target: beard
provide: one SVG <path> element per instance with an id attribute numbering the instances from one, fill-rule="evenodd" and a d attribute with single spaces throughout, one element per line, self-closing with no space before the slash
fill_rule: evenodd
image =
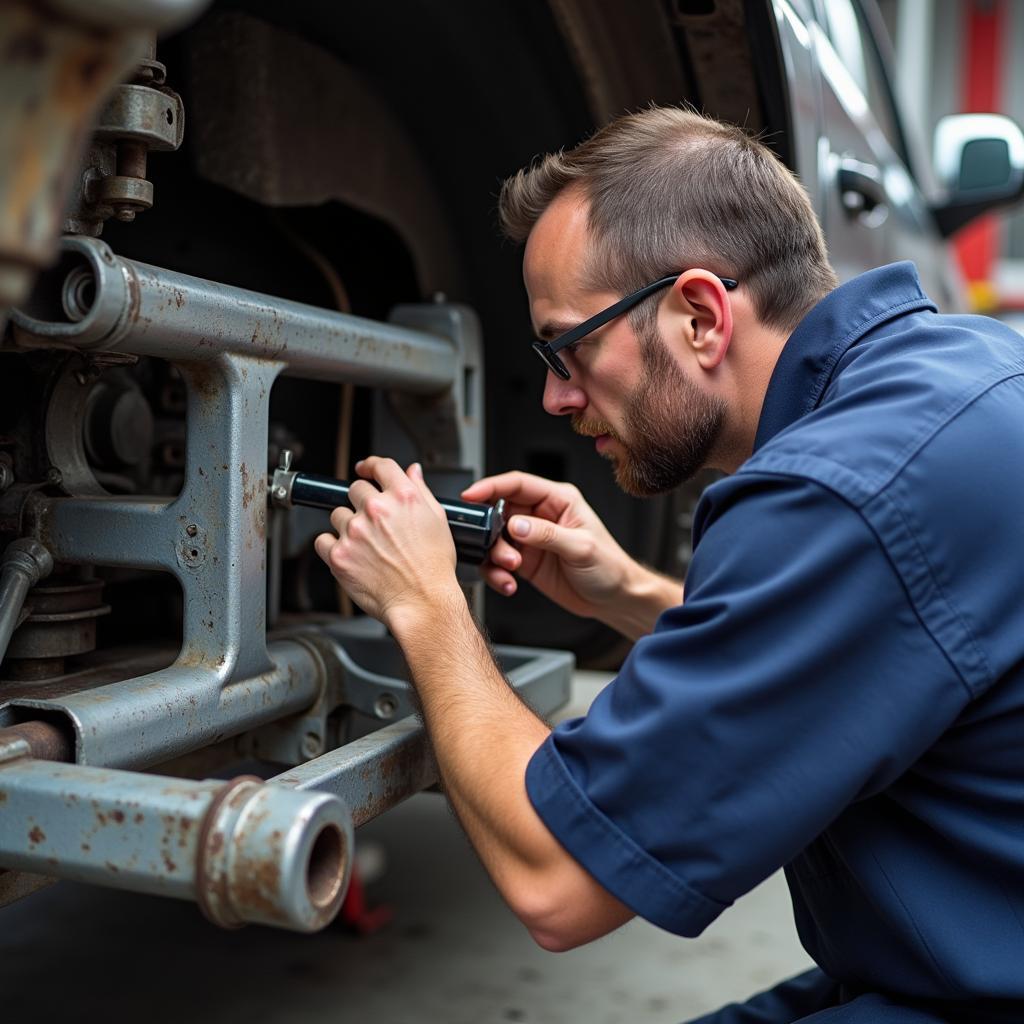
<path id="1" fill-rule="evenodd" d="M 604 453 L 612 460 L 616 482 L 623 491 L 635 497 L 648 497 L 674 490 L 706 465 L 713 447 L 720 434 L 725 416 L 725 400 L 705 394 L 679 367 L 664 346 L 656 326 L 641 333 L 642 379 L 625 405 L 622 434 L 618 433 L 605 423 L 580 417 L 572 420 L 573 429 L 588 436 L 610 435 L 621 450 Z"/>

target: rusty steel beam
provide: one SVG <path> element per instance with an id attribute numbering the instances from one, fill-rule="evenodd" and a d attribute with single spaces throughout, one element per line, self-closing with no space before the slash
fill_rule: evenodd
<path id="1" fill-rule="evenodd" d="M 451 390 L 461 371 L 452 341 L 428 333 L 328 310 L 166 270 L 116 256 L 101 239 L 69 235 L 62 240 L 62 261 L 43 276 L 26 304 L 12 313 L 16 342 L 25 347 L 63 346 L 89 351 L 112 351 L 163 358 L 179 363 L 206 364 L 226 355 L 263 362 L 288 375 L 437 395 Z"/>
<path id="2" fill-rule="evenodd" d="M 245 776 L 228 782 L 210 780 L 199 782 L 21 758 L 0 765 L 0 867 L 134 891 L 196 901 L 209 919 L 226 928 L 254 922 L 308 933 L 323 927 L 337 914 L 349 880 L 353 839 L 351 818 L 342 800 L 328 794 L 305 794 Z"/>

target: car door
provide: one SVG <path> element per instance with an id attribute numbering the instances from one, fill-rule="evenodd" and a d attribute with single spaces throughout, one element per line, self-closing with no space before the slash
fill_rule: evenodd
<path id="1" fill-rule="evenodd" d="M 942 243 L 913 170 L 886 65 L 887 42 L 879 37 L 881 23 L 869 0 L 816 0 L 818 19 L 808 27 L 821 76 L 822 139 L 819 147 L 820 173 L 824 185 L 823 222 L 832 261 L 842 281 L 868 268 L 901 259 L 911 259 L 917 264 L 925 290 L 944 306 L 955 304 L 955 291 L 947 247 Z"/>

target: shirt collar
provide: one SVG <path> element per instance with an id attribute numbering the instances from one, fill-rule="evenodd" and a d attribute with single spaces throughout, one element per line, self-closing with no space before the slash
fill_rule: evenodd
<path id="1" fill-rule="evenodd" d="M 815 408 L 823 395 L 838 362 L 845 352 L 871 329 L 899 315 L 925 309 L 936 311 L 934 303 L 923 293 L 915 266 L 908 260 L 868 271 L 833 290 L 811 309 L 800 322 L 785 344 L 771 377 L 762 408 L 754 443 L 755 452 L 782 430 Z"/>

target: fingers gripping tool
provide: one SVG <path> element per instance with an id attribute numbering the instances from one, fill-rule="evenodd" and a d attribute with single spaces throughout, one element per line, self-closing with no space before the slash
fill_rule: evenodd
<path id="1" fill-rule="evenodd" d="M 454 540 L 458 560 L 468 564 L 481 565 L 504 528 L 506 521 L 506 504 L 503 498 L 494 505 L 476 504 L 455 499 L 436 497 L 444 511 Z M 350 482 L 334 478 L 299 472 L 292 469 L 293 453 L 284 449 L 270 482 L 270 498 L 274 506 L 284 508 L 301 506 L 331 510 L 338 507 L 353 508 L 349 496 Z"/>

